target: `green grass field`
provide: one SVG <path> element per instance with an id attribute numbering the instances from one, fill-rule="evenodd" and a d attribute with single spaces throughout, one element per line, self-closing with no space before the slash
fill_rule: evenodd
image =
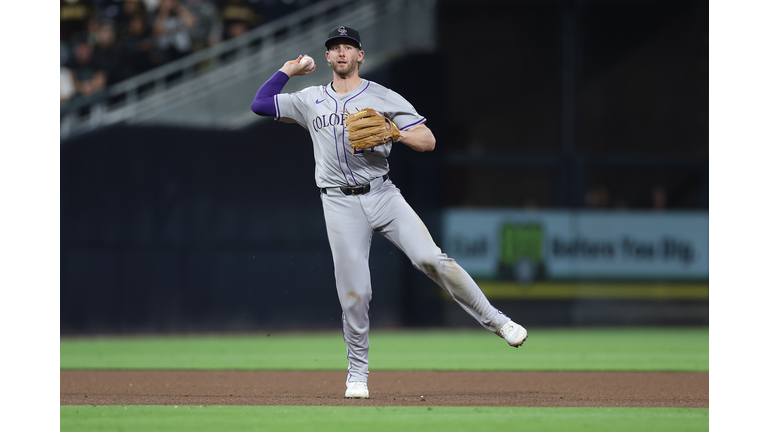
<path id="1" fill-rule="evenodd" d="M 455 431 L 491 427 L 502 427 L 519 431 L 699 431 L 708 430 L 709 409 L 646 408 L 410 407 L 300 407 L 80 406 L 60 406 L 60 431 L 255 430 L 308 431 L 381 430 Z M 650 328 L 639 329 L 529 329 L 530 337 L 522 348 L 514 350 L 484 330 L 438 331 L 371 331 L 371 370 L 496 370 L 669 371 L 709 371 L 709 332 L 707 328 Z M 282 370 L 346 370 L 345 347 L 340 333 L 279 333 L 244 336 L 123 337 L 60 340 L 60 369 Z"/>
<path id="2" fill-rule="evenodd" d="M 370 337 L 370 354 L 371 370 L 530 370 L 673 371 L 708 371 L 708 330 L 699 328 L 649 329 L 545 329 L 532 331 L 528 341 L 510 357 L 510 348 L 500 339 L 483 330 L 398 332 L 373 330 Z M 346 349 L 340 333 L 333 333 L 283 333 L 246 336 L 206 336 L 64 339 L 60 342 L 60 369 L 152 369 L 175 370 L 346 370 Z"/>
<path id="3" fill-rule="evenodd" d="M 708 430 L 708 409 L 644 408 L 539 408 L 517 407 L 309 407 L 287 406 L 242 407 L 234 406 L 62 406 L 61 411 L 61 431 L 140 431 L 144 432 L 165 431 L 195 432 L 200 431 L 289 431 L 293 432 L 342 431 L 388 432 L 395 431 L 429 431 L 452 432 L 481 430 L 513 430 L 519 432 L 569 431 L 574 432 L 645 432 L 650 431 L 691 432 Z"/>

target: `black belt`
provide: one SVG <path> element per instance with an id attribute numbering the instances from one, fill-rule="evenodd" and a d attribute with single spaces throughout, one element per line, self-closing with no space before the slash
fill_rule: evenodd
<path id="1" fill-rule="evenodd" d="M 365 194 L 369 192 L 371 188 L 370 183 L 366 183 L 368 184 L 358 186 L 350 187 L 339 187 L 342 193 L 348 196 L 351 195 L 355 196 L 356 195 L 361 195 Z M 382 177 L 383 181 L 389 180 L 388 173 Z M 321 192 L 324 194 L 327 194 L 327 188 L 321 188 Z"/>

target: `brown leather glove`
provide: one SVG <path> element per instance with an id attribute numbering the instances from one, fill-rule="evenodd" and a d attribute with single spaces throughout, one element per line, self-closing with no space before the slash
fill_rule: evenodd
<path id="1" fill-rule="evenodd" d="M 352 114 L 345 110 L 346 115 L 345 122 L 351 147 L 357 150 L 362 150 L 367 149 L 390 142 L 396 142 L 400 137 L 400 132 L 396 125 L 389 119 L 372 109 L 367 108 Z"/>

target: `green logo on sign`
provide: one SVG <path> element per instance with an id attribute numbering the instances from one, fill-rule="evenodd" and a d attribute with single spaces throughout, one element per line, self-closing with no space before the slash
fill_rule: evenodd
<path id="1" fill-rule="evenodd" d="M 502 225 L 500 233 L 499 276 L 503 279 L 511 278 L 520 283 L 526 284 L 542 277 L 544 273 L 543 247 L 544 235 L 541 225 L 535 224 L 517 224 L 510 223 Z"/>

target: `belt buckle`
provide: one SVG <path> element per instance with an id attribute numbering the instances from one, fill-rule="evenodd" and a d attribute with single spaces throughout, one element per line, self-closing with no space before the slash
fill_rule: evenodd
<path id="1" fill-rule="evenodd" d="M 364 194 L 364 186 L 359 186 L 355 187 L 350 187 L 351 195 L 354 196 Z M 362 193 L 358 193 L 358 191 L 360 192 Z"/>

